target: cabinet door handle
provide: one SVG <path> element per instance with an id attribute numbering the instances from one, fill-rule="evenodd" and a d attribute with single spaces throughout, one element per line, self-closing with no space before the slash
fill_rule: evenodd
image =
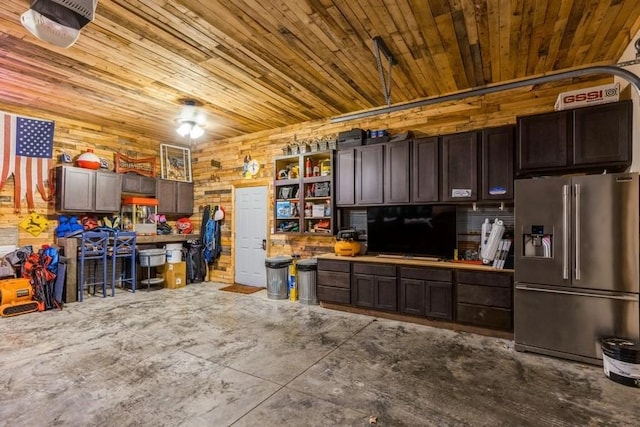
<path id="1" fill-rule="evenodd" d="M 261 249 L 266 250 L 266 239 L 262 239 L 261 248 Z"/>

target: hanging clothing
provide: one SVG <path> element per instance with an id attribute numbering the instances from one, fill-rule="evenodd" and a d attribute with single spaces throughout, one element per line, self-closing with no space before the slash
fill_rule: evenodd
<path id="1" fill-rule="evenodd" d="M 219 257 L 221 253 L 221 221 L 224 216 L 217 213 L 221 211 L 217 205 L 214 209 L 214 214 L 209 217 L 205 227 L 203 242 L 204 246 L 204 258 L 207 263 L 211 263 Z"/>

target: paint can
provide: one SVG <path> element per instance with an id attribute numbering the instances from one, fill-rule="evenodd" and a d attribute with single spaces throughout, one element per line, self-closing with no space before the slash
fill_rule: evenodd
<path id="1" fill-rule="evenodd" d="M 166 244 L 165 248 L 166 250 L 166 263 L 178 263 L 182 261 L 182 243 L 177 243 L 175 244 Z"/>
<path id="2" fill-rule="evenodd" d="M 621 338 L 603 338 L 601 342 L 603 357 L 603 366 L 605 375 L 610 379 L 621 384 L 633 387 L 640 387 L 640 344 L 633 341 Z"/>

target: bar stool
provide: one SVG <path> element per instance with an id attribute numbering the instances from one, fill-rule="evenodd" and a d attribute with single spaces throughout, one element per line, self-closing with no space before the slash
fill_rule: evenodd
<path id="1" fill-rule="evenodd" d="M 120 286 L 124 289 L 128 284 L 134 294 L 136 287 L 136 267 L 135 263 L 136 257 L 136 233 L 134 232 L 115 230 L 114 233 L 113 243 L 109 251 L 109 255 L 111 259 L 111 269 L 112 273 L 111 282 L 111 290 L 112 296 L 115 296 L 115 287 L 119 277 Z M 121 259 L 121 265 L 120 274 L 118 274 L 118 259 Z M 129 268 L 129 274 L 125 271 Z"/>
<path id="2" fill-rule="evenodd" d="M 166 249 L 145 249 L 138 251 L 140 263 L 141 267 L 147 267 L 147 278 L 142 280 L 141 279 L 141 283 L 147 285 L 147 290 L 148 292 L 151 285 L 159 284 L 163 282 L 165 278 L 155 278 L 150 277 L 151 267 L 159 266 L 164 264 L 166 260 Z"/>
<path id="3" fill-rule="evenodd" d="M 79 266 L 78 271 L 78 301 L 82 302 L 85 288 L 93 287 L 93 294 L 95 295 L 95 287 L 101 284 L 103 297 L 106 297 L 107 275 L 107 255 L 109 239 L 109 233 L 100 231 L 86 231 L 81 234 L 81 239 L 78 254 L 78 262 Z M 100 263 L 102 270 L 102 280 L 98 281 L 97 274 Z M 88 265 L 90 274 L 93 265 L 93 274 L 86 275 L 86 268 Z M 90 277 L 91 281 L 87 282 Z"/>

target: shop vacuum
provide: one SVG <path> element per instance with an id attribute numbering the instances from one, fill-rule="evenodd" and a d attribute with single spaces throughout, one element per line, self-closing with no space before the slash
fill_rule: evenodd
<path id="1" fill-rule="evenodd" d="M 28 279 L 20 278 L 16 279 L 12 279 L 0 280 L 0 316 L 7 317 L 38 311 L 39 303 L 32 300 L 33 294 L 32 287 Z"/>

